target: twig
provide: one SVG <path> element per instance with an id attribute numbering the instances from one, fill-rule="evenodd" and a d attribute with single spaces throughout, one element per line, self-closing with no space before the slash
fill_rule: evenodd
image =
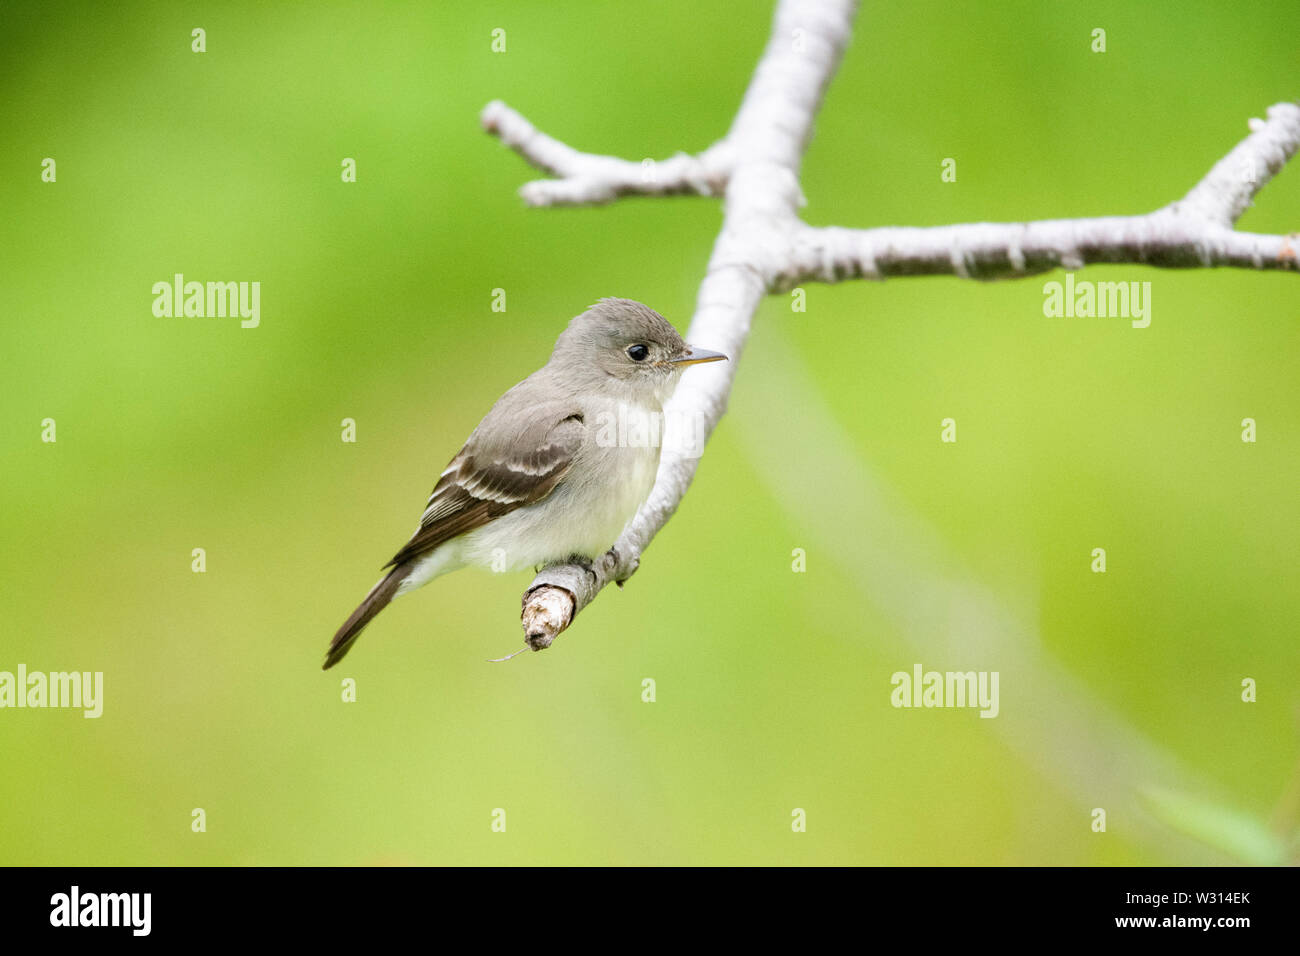
<path id="1" fill-rule="evenodd" d="M 692 420 L 709 436 L 723 414 L 752 319 L 763 296 L 802 282 L 942 274 L 981 279 L 1022 277 L 1060 267 L 1074 269 L 1097 263 L 1126 263 L 1175 268 L 1223 266 L 1300 272 L 1300 237 L 1236 232 L 1234 225 L 1255 196 L 1300 147 L 1300 105 L 1282 102 L 1269 108 L 1267 121 L 1250 120 L 1251 132 L 1182 199 L 1145 215 L 1016 223 L 975 223 L 924 228 L 890 227 L 864 230 L 809 226 L 800 220 L 800 164 L 827 86 L 848 42 L 857 0 L 782 0 L 777 7 L 772 34 L 727 136 L 697 156 L 682 154 L 660 162 L 640 163 L 578 151 L 545 134 L 505 104 L 495 100 L 483 110 L 482 125 L 534 165 L 558 178 L 527 183 L 520 192 L 529 205 L 596 204 L 627 195 L 724 194 L 726 215 L 699 292 L 688 338 L 726 352 L 733 360 L 697 370 L 683 380 L 666 410 L 667 420 Z M 591 566 L 557 565 L 541 569 L 523 598 L 521 616 L 529 648 L 544 649 L 609 582 L 623 583 L 637 568 L 642 552 L 675 512 L 695 474 L 699 458 L 666 442 L 653 491 L 617 544 Z"/>

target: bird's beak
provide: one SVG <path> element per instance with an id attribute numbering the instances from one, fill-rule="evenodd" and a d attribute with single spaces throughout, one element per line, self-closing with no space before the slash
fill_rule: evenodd
<path id="1" fill-rule="evenodd" d="M 681 357 L 670 360 L 669 364 L 680 367 L 697 364 L 727 360 L 727 356 L 721 353 L 690 346 L 688 346 L 688 351 Z"/>

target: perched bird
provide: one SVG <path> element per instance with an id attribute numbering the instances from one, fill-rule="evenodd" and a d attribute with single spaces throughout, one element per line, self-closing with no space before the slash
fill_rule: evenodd
<path id="1" fill-rule="evenodd" d="M 333 637 L 323 667 L 328 670 L 345 656 L 363 629 L 391 600 L 443 574 L 472 564 L 512 571 L 574 558 L 589 563 L 613 545 L 652 489 L 659 464 L 664 405 L 688 365 L 724 360 L 725 355 L 688 346 L 670 323 L 649 307 L 628 299 L 605 298 L 572 320 L 559 338 L 548 363 L 505 393 L 494 405 L 438 479 L 416 531 L 385 567 L 389 569 Z"/>

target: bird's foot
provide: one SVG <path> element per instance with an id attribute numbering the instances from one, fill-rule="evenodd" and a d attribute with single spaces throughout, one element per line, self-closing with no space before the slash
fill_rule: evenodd
<path id="1" fill-rule="evenodd" d="M 639 567 L 639 556 L 635 556 L 630 560 L 628 570 L 620 576 L 615 578 L 615 583 L 621 590 L 625 583 L 636 571 Z M 616 548 L 612 548 L 605 554 L 605 559 L 611 569 L 616 569 L 620 567 L 622 560 Z"/>

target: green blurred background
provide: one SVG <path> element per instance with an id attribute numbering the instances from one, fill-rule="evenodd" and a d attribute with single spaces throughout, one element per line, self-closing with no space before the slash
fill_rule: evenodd
<path id="1" fill-rule="evenodd" d="M 57 710 L 0 710 L 0 864 L 731 863 L 1211 863 L 1234 859 L 1175 813 L 1150 813 L 1136 794 L 1151 785 L 1212 806 L 1202 830 L 1230 829 L 1228 812 L 1267 822 L 1293 778 L 1297 748 L 1300 283 L 1295 275 L 1099 267 L 1079 278 L 1152 282 L 1153 323 L 1043 317 L 1042 278 L 990 285 L 937 278 L 808 287 L 807 313 L 774 296 L 761 309 L 724 418 L 689 494 L 624 591 L 607 590 L 547 652 L 486 664 L 519 644 L 518 599 L 530 576 L 461 571 L 395 603 L 336 671 L 318 670 L 327 641 L 413 527 L 434 479 L 495 397 L 543 362 L 565 321 L 601 295 L 636 297 L 686 328 L 721 216 L 716 200 L 635 198 L 597 209 L 526 210 L 515 189 L 538 174 L 479 128 L 479 109 L 499 97 L 572 146 L 636 159 L 702 149 L 725 132 L 770 30 L 769 4 L 659 0 L 653 3 L 9 4 L 1 42 L 0 443 L 0 670 L 103 670 L 104 717 Z M 1296 98 L 1300 5 L 1279 3 L 867 4 L 821 114 L 802 177 L 810 223 L 861 226 L 1141 213 L 1182 195 L 1274 102 Z M 1001 671 L 1001 716 L 891 708 L 889 676 L 914 665 Z M 260 280 L 262 320 L 154 318 L 150 286 L 178 271 L 195 280 Z M 1252 232 L 1288 232 L 1300 223 L 1300 171 L 1286 169 L 1239 224 Z M 939 443 L 944 417 L 958 420 L 958 444 Z M 1108 573 L 1089 572 L 1092 548 L 1107 548 Z M 1241 678 L 1259 681 L 1259 702 L 1240 702 Z M 1092 28 L 1107 29 L 1107 53 L 1089 51 Z M 957 159 L 958 182 L 939 182 L 943 158 Z M 358 182 L 340 182 L 342 158 L 357 159 Z M 1091 831 L 1093 807 L 1109 809 L 1107 833 Z M 40 182 L 42 158 L 57 159 L 57 183 Z M 1239 440 L 1246 416 L 1259 421 L 1256 445 Z M 191 53 L 191 28 L 207 30 L 207 53 Z M 341 703 L 341 678 L 357 680 L 357 703 Z M 791 549 L 807 550 L 807 573 L 791 573 Z M 507 53 L 490 52 L 492 29 L 507 30 Z M 57 419 L 57 444 L 40 442 L 45 417 Z M 339 440 L 344 417 L 357 420 L 358 442 Z M 508 312 L 490 311 L 492 289 L 507 290 Z M 492 809 L 507 810 L 507 833 L 490 831 Z M 207 573 L 190 571 L 195 547 L 207 549 Z M 657 703 L 641 702 L 642 679 L 656 679 Z M 807 833 L 791 832 L 794 807 L 808 812 Z M 190 832 L 194 807 L 207 811 L 207 832 Z"/>

